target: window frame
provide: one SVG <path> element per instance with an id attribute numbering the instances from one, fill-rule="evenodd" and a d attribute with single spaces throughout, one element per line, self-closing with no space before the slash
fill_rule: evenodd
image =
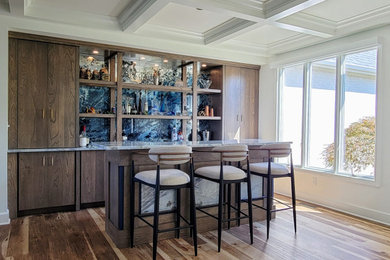
<path id="1" fill-rule="evenodd" d="M 381 50 L 379 46 L 371 46 L 363 48 L 342 52 L 335 54 L 321 57 L 281 66 L 277 67 L 277 114 L 276 127 L 277 131 L 276 136 L 279 141 L 281 137 L 282 113 L 282 98 L 284 78 L 284 69 L 296 66 L 303 66 L 302 112 L 301 143 L 301 164 L 295 166 L 306 171 L 311 171 L 321 173 L 325 173 L 336 176 L 343 177 L 365 183 L 377 183 L 378 178 L 377 173 L 377 161 L 378 147 L 377 143 L 378 135 L 377 129 L 378 113 L 378 80 L 379 62 Z M 360 176 L 353 176 L 344 172 L 340 171 L 340 166 L 342 161 L 344 140 L 343 129 L 345 115 L 344 111 L 345 95 L 345 77 L 346 73 L 345 56 L 373 50 L 376 50 L 376 73 L 375 112 L 375 123 L 376 127 L 375 138 L 375 154 L 374 173 L 373 178 L 368 178 Z M 335 161 L 333 169 L 327 169 L 309 166 L 308 164 L 309 140 L 309 120 L 310 116 L 309 111 L 311 99 L 310 98 L 311 84 L 311 67 L 313 62 L 336 58 L 336 78 L 334 127 Z"/>

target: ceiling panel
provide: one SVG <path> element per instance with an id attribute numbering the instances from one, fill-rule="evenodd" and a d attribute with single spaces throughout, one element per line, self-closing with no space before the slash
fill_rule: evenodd
<path id="1" fill-rule="evenodd" d="M 338 22 L 375 9 L 390 5 L 390 0 L 336 0 L 327 0 L 305 10 L 304 13 L 312 14 L 313 15 L 333 21 Z"/>
<path id="2" fill-rule="evenodd" d="M 274 26 L 268 25 L 264 25 L 264 26 L 241 35 L 236 38 L 236 40 L 238 40 L 256 44 L 265 44 L 265 45 L 285 39 L 298 34 L 299 33 L 279 28 Z"/>
<path id="3" fill-rule="evenodd" d="M 202 33 L 228 20 L 233 17 L 211 12 L 206 10 L 198 10 L 195 8 L 177 4 L 170 3 L 148 22 L 148 24 L 159 25 L 191 32 Z"/>
<path id="4" fill-rule="evenodd" d="M 126 6 L 131 0 L 107 0 L 105 1 L 99 0 L 43 0 L 32 0 L 32 4 L 40 5 L 45 5 L 49 7 L 56 8 L 60 10 L 68 10 L 84 12 L 93 14 L 111 16 L 118 16 L 119 14 Z"/>

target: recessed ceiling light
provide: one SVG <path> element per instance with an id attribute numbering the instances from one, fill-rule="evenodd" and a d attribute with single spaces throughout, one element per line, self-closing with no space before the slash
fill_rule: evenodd
<path id="1" fill-rule="evenodd" d="M 142 57 L 141 55 L 140 60 L 145 60 L 146 59 L 143 55 Z"/>
<path id="2" fill-rule="evenodd" d="M 97 50 L 93 50 L 92 53 L 95 54 L 99 54 L 99 51 Z"/>
<path id="3" fill-rule="evenodd" d="M 168 63 L 168 60 L 166 59 L 163 60 L 164 63 Z"/>
<path id="4" fill-rule="evenodd" d="M 203 68 L 207 67 L 207 64 L 203 64 L 201 65 Z"/>

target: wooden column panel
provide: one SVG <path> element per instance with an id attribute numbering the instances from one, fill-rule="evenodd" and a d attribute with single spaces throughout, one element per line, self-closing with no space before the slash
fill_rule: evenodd
<path id="1" fill-rule="evenodd" d="M 47 43 L 19 40 L 17 54 L 18 58 L 17 62 L 18 78 L 17 76 L 18 86 L 18 102 L 17 106 L 18 118 L 18 128 L 17 132 L 18 140 L 18 148 L 38 148 L 47 147 L 47 137 L 48 133 L 47 128 L 47 121 L 46 98 L 45 94 L 47 87 Z"/>
<path id="2" fill-rule="evenodd" d="M 258 101 L 259 89 L 258 74 L 259 74 L 258 70 L 243 68 L 242 67 L 240 72 L 241 84 L 241 102 L 240 131 L 240 135 L 241 139 L 254 139 L 258 137 L 258 110 L 259 106 Z"/>
<path id="3" fill-rule="evenodd" d="M 89 203 L 102 202 L 105 200 L 104 193 L 104 151 L 82 151 L 81 154 L 81 203 Z"/>
<path id="4" fill-rule="evenodd" d="M 228 66 L 226 66 L 224 72 L 225 76 L 224 99 L 224 113 L 223 111 L 224 119 L 224 139 L 227 140 L 240 139 L 240 118 L 241 100 L 240 77 L 240 68 Z"/>
<path id="5" fill-rule="evenodd" d="M 18 156 L 16 153 L 12 153 L 7 155 L 8 161 L 8 173 L 7 177 L 8 189 L 8 199 L 9 219 L 13 219 L 17 217 L 17 197 L 18 189 L 17 185 L 18 181 L 17 179 L 18 169 L 17 160 L 18 162 Z"/>
<path id="6" fill-rule="evenodd" d="M 17 39 L 9 39 L 9 64 L 8 83 L 9 87 L 8 90 L 8 122 L 9 126 L 8 131 L 8 149 L 17 148 L 17 134 L 18 136 L 17 127 L 17 120 L 18 122 L 17 113 L 17 100 L 18 94 L 17 89 L 18 79 L 17 81 L 18 76 L 17 69 L 18 66 L 17 61 Z"/>
<path id="7" fill-rule="evenodd" d="M 48 59 L 47 98 L 48 120 L 48 147 L 74 147 L 76 144 L 75 131 L 75 127 L 76 89 L 76 78 L 75 71 L 77 59 L 77 48 L 75 47 L 55 44 L 48 44 Z"/>

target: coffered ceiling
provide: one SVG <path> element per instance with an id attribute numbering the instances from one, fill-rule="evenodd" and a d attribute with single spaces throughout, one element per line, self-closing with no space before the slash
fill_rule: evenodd
<path id="1" fill-rule="evenodd" d="M 390 24 L 390 0 L 237 0 L 88 0 L 0 0 L 0 15 L 18 16 L 64 24 L 76 25 L 82 28 L 91 28 L 110 31 L 115 31 L 129 37 L 138 36 L 151 40 L 162 39 L 174 43 L 187 43 L 200 48 L 204 46 L 211 46 L 220 50 L 234 51 L 266 58 L 271 56 L 342 36 L 384 25 Z"/>

